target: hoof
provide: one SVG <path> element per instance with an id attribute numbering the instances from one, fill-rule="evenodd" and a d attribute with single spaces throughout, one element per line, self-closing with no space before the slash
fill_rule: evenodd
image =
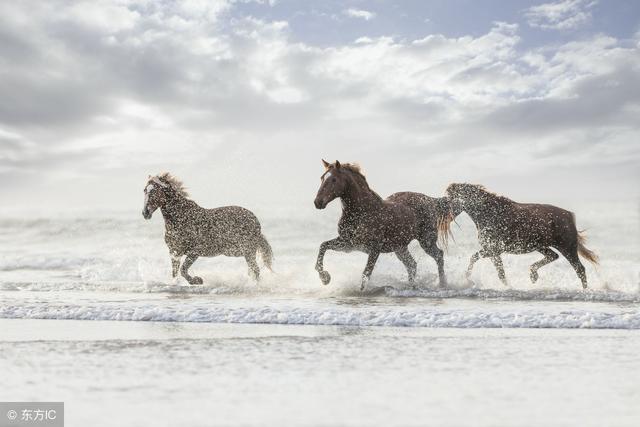
<path id="1" fill-rule="evenodd" d="M 331 279 L 331 278 L 330 274 L 326 271 L 325 272 L 324 270 L 319 272 L 319 276 L 321 281 L 323 285 L 327 285 L 330 283 Z"/>
<path id="2" fill-rule="evenodd" d="M 203 283 L 203 279 L 200 277 L 195 276 L 197 277 L 193 277 L 187 282 L 192 285 L 202 285 Z"/>
<path id="3" fill-rule="evenodd" d="M 583 289 L 587 289 L 588 287 L 586 283 L 585 283 L 582 285 Z"/>

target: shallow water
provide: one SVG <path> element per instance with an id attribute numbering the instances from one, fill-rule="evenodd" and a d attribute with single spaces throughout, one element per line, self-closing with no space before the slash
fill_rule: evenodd
<path id="1" fill-rule="evenodd" d="M 411 249 L 419 264 L 418 280 L 414 287 L 407 285 L 405 269 L 393 255 L 382 255 L 365 293 L 359 292 L 359 278 L 366 259 L 365 254 L 328 252 L 324 266 L 334 277 L 330 285 L 322 286 L 313 267 L 319 243 L 334 236 L 339 209 L 310 213 L 281 209 L 273 216 L 258 212 L 275 254 L 275 273 L 264 271 L 259 285 L 249 280 L 244 260 L 237 258 L 198 259 L 191 272 L 205 278 L 205 286 L 187 286 L 183 280 L 170 280 L 170 264 L 163 238 L 163 224 L 160 214 L 145 222 L 137 212 L 67 214 L 36 218 L 5 213 L 0 218 L 0 317 L 19 318 L 180 321 L 203 322 L 272 323 L 390 326 L 597 328 L 640 329 L 640 314 L 636 308 L 640 298 L 640 239 L 638 211 L 634 205 L 607 204 L 606 209 L 589 206 L 576 209 L 579 226 L 588 229 L 589 246 L 601 256 L 601 266 L 586 265 L 590 288 L 583 292 L 578 279 L 566 260 L 561 259 L 541 269 L 538 284 L 530 284 L 527 267 L 542 256 L 534 254 L 503 257 L 510 285 L 507 289 L 499 281 L 492 264 L 484 259 L 477 263 L 470 284 L 463 277 L 470 255 L 478 249 L 475 228 L 467 216 L 460 217 L 445 261 L 449 286 L 438 289 L 434 262 L 414 243 Z"/>
<path id="2" fill-rule="evenodd" d="M 191 272 L 205 278 L 203 287 L 169 279 L 170 266 L 160 217 L 145 223 L 138 213 L 65 214 L 41 217 L 3 213 L 0 218 L 0 400 L 65 401 L 67 426 L 280 425 L 523 425 L 637 426 L 640 422 L 638 365 L 640 350 L 640 242 L 637 206 L 621 205 L 612 210 L 589 207 L 577 210 L 580 228 L 588 228 L 589 246 L 601 256 L 600 267 L 587 266 L 590 288 L 585 291 L 564 259 L 542 268 L 538 284 L 529 283 L 528 266 L 542 257 L 536 254 L 504 257 L 510 287 L 503 287 L 489 261 L 478 261 L 470 284 L 462 278 L 470 255 L 479 248 L 472 223 L 462 216 L 445 259 L 449 286 L 438 288 L 435 263 L 414 244 L 410 247 L 420 266 L 416 286 L 408 286 L 404 269 L 393 255 L 382 255 L 365 293 L 358 290 L 366 255 L 328 253 L 324 265 L 334 278 L 330 286 L 322 286 L 313 268 L 319 243 L 334 237 L 338 212 L 332 209 L 312 216 L 284 210 L 272 217 L 257 211 L 275 254 L 275 273 L 264 272 L 260 284 L 249 281 L 243 259 L 198 259 Z"/>

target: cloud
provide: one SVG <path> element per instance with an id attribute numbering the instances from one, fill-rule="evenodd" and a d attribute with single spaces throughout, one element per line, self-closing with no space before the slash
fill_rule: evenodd
<path id="1" fill-rule="evenodd" d="M 536 28 L 562 30 L 570 30 L 575 29 L 584 25 L 590 21 L 592 17 L 590 10 L 596 5 L 597 1 L 589 0 L 564 0 L 551 3 L 546 3 L 536 6 L 531 7 L 525 11 L 525 16 L 529 25 Z"/>
<path id="2" fill-rule="evenodd" d="M 343 11 L 343 13 L 347 16 L 354 18 L 364 19 L 366 21 L 372 20 L 376 17 L 376 13 L 372 12 L 366 10 L 353 8 L 350 8 Z"/>
<path id="3" fill-rule="evenodd" d="M 519 26 L 497 21 L 481 35 L 453 37 L 434 33 L 416 39 L 370 35 L 346 44 L 316 46 L 297 41 L 288 22 L 231 13 L 235 2 L 148 2 L 140 1 L 51 3 L 50 2 L 0 3 L 0 159 L 0 175 L 7 179 L 39 174 L 47 181 L 79 179 L 94 184 L 122 180 L 122 185 L 162 169 L 171 169 L 195 184 L 228 183 L 216 189 L 216 198 L 240 201 L 236 197 L 304 198 L 318 178 L 310 167 L 322 156 L 362 161 L 371 171 L 392 164 L 403 165 L 383 185 L 391 186 L 405 182 L 424 182 L 437 188 L 452 179 L 480 180 L 492 174 L 531 174 L 554 165 L 606 171 L 640 160 L 639 137 L 640 85 L 635 77 L 640 70 L 640 35 L 630 43 L 600 33 L 583 39 L 528 48 L 522 46 Z M 122 201 L 122 191 L 113 191 L 112 199 Z M 114 184 L 99 194 L 105 199 Z"/>

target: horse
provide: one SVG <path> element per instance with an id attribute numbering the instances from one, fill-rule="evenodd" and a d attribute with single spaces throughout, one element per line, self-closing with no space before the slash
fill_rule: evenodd
<path id="1" fill-rule="evenodd" d="M 530 266 L 530 278 L 533 284 L 538 280 L 538 270 L 545 265 L 557 260 L 560 256 L 550 248 L 554 248 L 568 260 L 582 283 L 583 288 L 587 289 L 587 279 L 584 266 L 580 260 L 579 255 L 594 264 L 598 263 L 598 256 L 584 245 L 586 240 L 584 233 L 577 230 L 575 216 L 572 212 L 552 205 L 544 204 L 518 203 L 506 197 L 497 195 L 488 191 L 481 185 L 454 183 L 447 187 L 446 192 L 451 210 L 448 221 L 441 223 L 440 231 L 443 238 L 447 238 L 451 221 L 463 211 L 469 215 L 477 227 L 481 250 L 472 255 L 466 274 L 468 280 L 474 265 L 480 258 L 490 257 L 503 284 L 508 286 L 501 258 L 502 253 L 521 254 L 537 251 L 545 257 Z"/>
<path id="2" fill-rule="evenodd" d="M 362 277 L 360 289 L 364 290 L 380 254 L 393 252 L 406 268 L 410 284 L 414 282 L 418 264 L 408 250 L 408 245 L 412 240 L 417 239 L 423 250 L 437 262 L 440 286 L 445 286 L 444 262 L 443 251 L 437 246 L 439 221 L 444 220 L 449 214 L 448 202 L 446 198 L 432 198 L 420 193 L 406 192 L 395 193 L 383 200 L 369 185 L 359 166 L 355 164 L 336 162 L 332 164 L 321 160 L 325 170 L 321 177 L 321 184 L 314 202 L 316 209 L 323 209 L 334 199 L 339 198 L 342 203 L 342 214 L 338 226 L 338 237 L 324 242 L 320 246 L 315 268 L 323 284 L 328 285 L 332 277 L 323 267 L 325 251 L 330 250 L 345 252 L 360 251 L 368 254 L 368 259 Z"/>
<path id="3" fill-rule="evenodd" d="M 259 252 L 265 265 L 271 270 L 273 255 L 271 247 L 262 233 L 260 223 L 257 218 L 251 211 L 239 206 L 226 206 L 207 210 L 191 200 L 182 182 L 169 172 L 149 177 L 144 189 L 144 204 L 142 215 L 147 220 L 151 218 L 156 209 L 160 208 L 165 224 L 165 241 L 170 253 L 172 268 L 172 276 L 176 279 L 178 270 L 191 286 L 203 284 L 202 278 L 189 275 L 188 270 L 198 257 L 212 257 L 222 255 L 233 257 L 244 257 L 249 268 L 249 275 L 259 282 L 260 269 L 256 261 L 256 256 Z M 181 265 L 183 255 L 184 260 Z"/>

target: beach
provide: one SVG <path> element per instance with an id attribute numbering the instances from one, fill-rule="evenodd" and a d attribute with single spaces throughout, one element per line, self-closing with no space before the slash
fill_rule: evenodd
<path id="1" fill-rule="evenodd" d="M 64 400 L 67 425 L 121 426 L 290 425 L 318 426 L 327 425 L 363 426 L 368 425 L 495 425 L 528 426 L 536 425 L 635 426 L 640 415 L 637 362 L 640 349 L 640 332 L 621 330 L 407 328 L 395 327 L 293 326 L 289 325 L 35 320 L 0 320 L 0 369 L 3 373 L 2 400 Z"/>

